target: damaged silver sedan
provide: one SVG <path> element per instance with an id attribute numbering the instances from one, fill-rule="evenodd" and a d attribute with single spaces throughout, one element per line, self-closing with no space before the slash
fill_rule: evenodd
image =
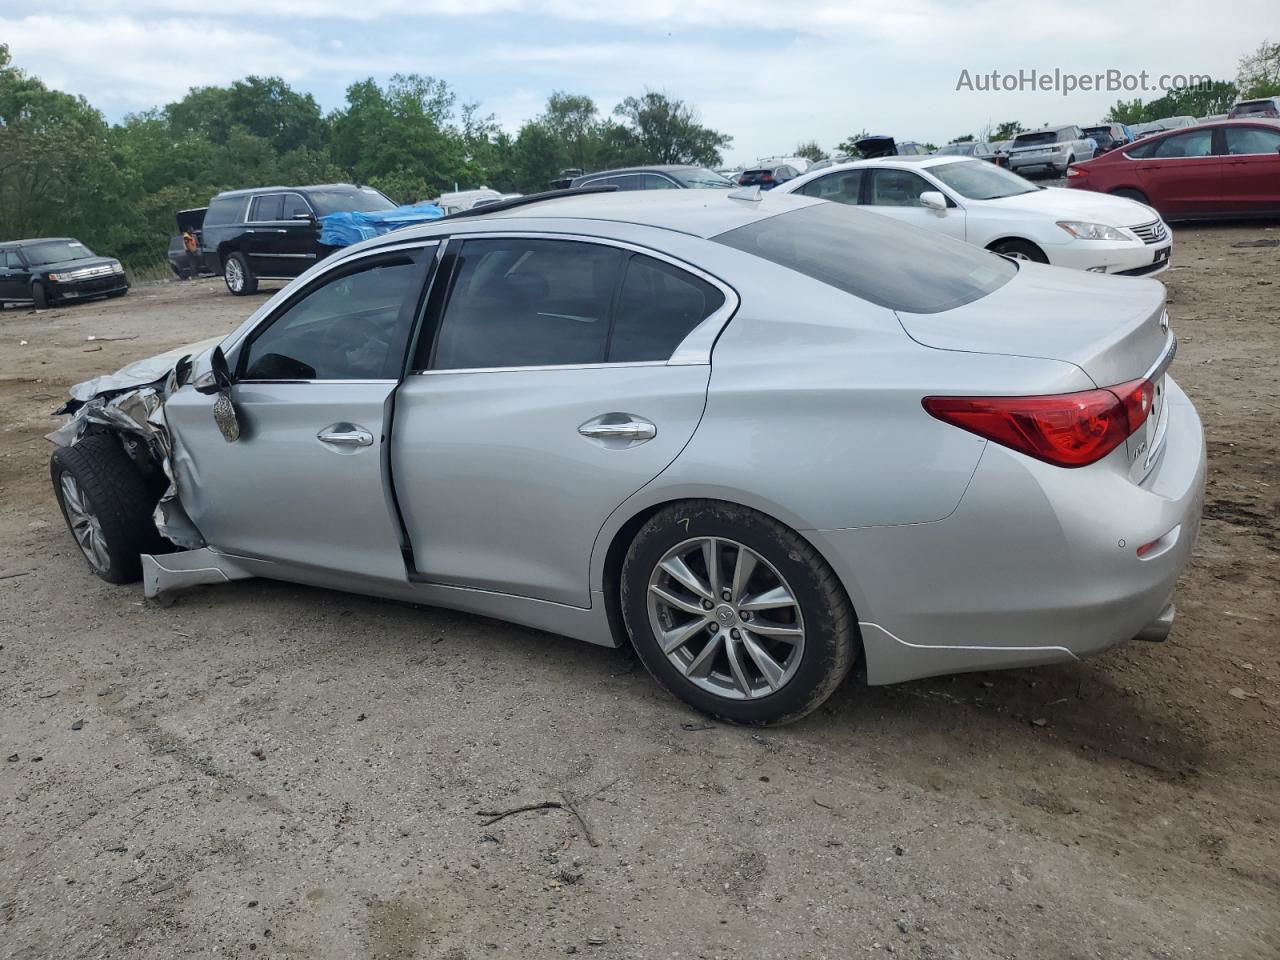
<path id="1" fill-rule="evenodd" d="M 845 206 L 804 197 L 693 190 L 657 196 L 576 191 L 511 201 L 368 241 L 333 255 L 281 290 L 229 337 L 168 354 L 74 388 L 52 463 L 53 488 L 75 539 L 97 575 L 119 584 L 142 577 L 148 597 L 199 584 L 261 576 L 475 612 L 611 646 L 630 641 L 655 678 L 694 707 L 740 722 L 771 722 L 797 718 L 821 705 L 860 659 L 871 684 L 952 672 L 1070 661 L 1136 638 L 1163 639 L 1173 618 L 1172 592 L 1196 538 L 1206 464 L 1197 411 L 1167 372 L 1175 354 L 1161 286 L 1020 263 Z"/>

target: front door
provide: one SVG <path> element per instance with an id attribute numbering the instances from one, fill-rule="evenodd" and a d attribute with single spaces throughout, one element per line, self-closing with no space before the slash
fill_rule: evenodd
<path id="1" fill-rule="evenodd" d="M 1207 128 L 1168 136 L 1156 142 L 1142 158 L 1136 161 L 1140 180 L 1144 191 L 1155 207 L 1165 216 L 1187 216 L 1213 212 L 1222 205 L 1222 157 L 1213 154 L 1213 128 Z"/>
<path id="2" fill-rule="evenodd" d="M 175 465 L 184 508 L 210 545 L 227 553 L 384 579 L 405 579 L 400 530 L 391 499 L 386 459 L 389 402 L 402 371 L 406 345 L 437 244 L 433 243 L 391 253 L 375 253 L 338 265 L 285 302 L 228 353 L 235 382 L 230 395 L 242 429 L 238 441 L 226 443 L 211 416 L 213 399 L 185 386 L 169 399 L 164 410 L 175 439 Z"/>
<path id="3" fill-rule="evenodd" d="M 923 206 L 919 198 L 922 193 L 928 191 L 943 192 L 915 172 L 889 168 L 872 168 L 867 170 L 863 192 L 863 209 L 916 226 L 936 231 L 961 240 L 965 240 L 965 213 L 963 209 L 949 205 L 945 212 Z"/>
<path id="4" fill-rule="evenodd" d="M 411 374 L 398 391 L 391 457 L 398 496 L 417 572 L 423 580 L 589 607 L 589 568 L 593 542 L 611 512 L 671 464 L 692 435 L 703 413 L 710 368 L 710 330 L 718 331 L 737 302 L 730 289 L 684 266 L 605 242 L 493 236 L 450 246 L 442 267 L 452 279 L 447 303 L 433 306 L 435 338 L 424 336 Z"/>
<path id="5" fill-rule="evenodd" d="M 31 280 L 30 273 L 17 250 L 11 249 L 6 251 L 0 251 L 0 302 L 9 301 L 21 301 L 31 299 Z"/>
<path id="6" fill-rule="evenodd" d="M 1273 127 L 1237 126 L 1223 129 L 1225 147 L 1222 172 L 1222 189 L 1224 212 L 1254 214 L 1261 212 L 1280 212 L 1280 129 Z"/>

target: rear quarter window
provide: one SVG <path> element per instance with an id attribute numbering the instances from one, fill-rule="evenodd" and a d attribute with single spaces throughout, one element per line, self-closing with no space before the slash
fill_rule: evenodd
<path id="1" fill-rule="evenodd" d="M 247 202 L 247 197 L 233 197 L 220 199 L 216 198 L 212 200 L 204 219 L 204 227 L 232 224 L 242 222 Z"/>
<path id="2" fill-rule="evenodd" d="M 925 231 L 841 204 L 819 203 L 742 226 L 711 239 L 795 271 L 880 306 L 911 313 L 937 313 L 978 300 L 1004 285 L 1017 274 L 1017 267 L 1007 259 L 958 240 Z"/>

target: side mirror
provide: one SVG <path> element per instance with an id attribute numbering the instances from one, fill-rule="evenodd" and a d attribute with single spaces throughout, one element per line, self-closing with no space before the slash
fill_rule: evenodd
<path id="1" fill-rule="evenodd" d="M 922 192 L 919 196 L 919 200 L 921 205 L 929 209 L 939 212 L 945 212 L 947 208 L 947 202 L 943 194 L 938 191 L 929 190 Z"/>
<path id="2" fill-rule="evenodd" d="M 240 427 L 236 412 L 230 398 L 232 382 L 227 361 L 221 347 L 217 346 L 210 357 L 211 371 L 193 384 L 196 391 L 206 395 L 217 395 L 213 408 L 213 417 L 225 440 L 230 443 L 236 441 L 240 435 Z"/>

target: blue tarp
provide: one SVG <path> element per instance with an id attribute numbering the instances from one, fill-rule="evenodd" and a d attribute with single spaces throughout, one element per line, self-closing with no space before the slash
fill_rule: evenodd
<path id="1" fill-rule="evenodd" d="M 399 228 L 431 221 L 445 215 L 439 206 L 429 203 L 401 206 L 388 210 L 372 212 L 342 212 L 326 215 L 320 218 L 321 229 L 320 244 L 337 247 L 345 246 L 390 232 Z"/>

